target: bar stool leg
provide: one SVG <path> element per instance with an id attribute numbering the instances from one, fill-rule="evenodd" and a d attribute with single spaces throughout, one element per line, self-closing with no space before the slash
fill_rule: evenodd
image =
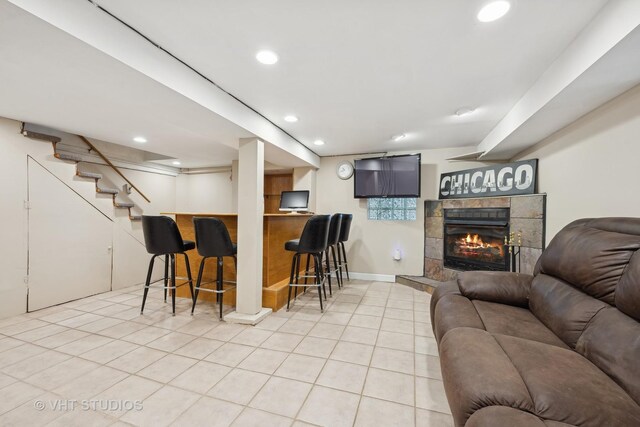
<path id="1" fill-rule="evenodd" d="M 321 263 L 318 258 L 319 258 L 317 254 L 313 254 L 314 262 L 315 277 L 320 303 L 321 312 L 323 312 L 322 289 L 322 283 L 320 277 L 320 269 L 322 268 Z M 326 295 L 325 298 L 326 300 Z"/>
<path id="2" fill-rule="evenodd" d="M 164 260 L 164 303 L 168 302 L 167 301 L 167 290 L 169 274 L 168 275 L 169 261 L 168 255 L 165 255 Z"/>
<path id="3" fill-rule="evenodd" d="M 332 295 L 332 291 L 331 274 L 330 261 L 328 249 L 324 253 L 325 258 L 326 256 L 326 271 L 329 287 L 329 293 L 331 297 Z M 336 274 L 336 279 L 337 277 L 337 272 Z M 339 286 L 339 281 L 338 284 Z"/>
<path id="4" fill-rule="evenodd" d="M 338 255 L 336 260 L 336 250 L 335 246 L 331 246 L 331 253 L 332 255 L 335 272 L 337 279 L 339 287 L 339 288 L 342 287 L 343 283 L 340 252 L 339 247 L 338 250 Z"/>
<path id="5" fill-rule="evenodd" d="M 320 281 L 321 285 L 324 295 L 324 300 L 327 301 L 326 288 L 324 281 L 325 279 L 324 272 L 324 268 L 322 262 L 322 253 L 320 253 L 316 256 L 318 257 L 320 270 L 319 272 L 320 276 Z"/>
<path id="6" fill-rule="evenodd" d="M 149 263 L 147 278 L 146 279 L 145 284 L 141 309 L 140 314 L 144 313 L 143 312 L 147 297 L 151 279 L 152 273 L 153 271 L 154 261 L 157 255 L 154 255 L 151 259 Z"/>
<path id="7" fill-rule="evenodd" d="M 306 276 L 310 274 L 310 263 L 311 255 L 307 253 L 307 265 L 305 269 L 305 273 L 304 275 Z M 308 287 L 304 286 L 306 287 L 301 288 L 303 289 L 303 294 L 307 293 Z M 298 260 L 298 271 L 300 268 L 301 264 L 301 260 Z M 307 284 L 307 278 L 305 277 L 305 284 Z M 297 287 L 296 290 L 296 294 L 297 296 L 298 289 Z"/>
<path id="8" fill-rule="evenodd" d="M 306 276 L 310 275 L 309 274 L 310 258 L 310 254 L 307 254 L 306 261 L 305 271 L 304 276 L 304 283 L 305 285 L 308 283 L 308 279 Z M 298 287 L 295 287 L 294 294 L 294 299 L 296 299 L 297 301 Z M 300 267 L 300 259 L 298 259 L 297 264 L 296 271 L 299 271 Z M 305 293 L 307 288 L 305 287 L 303 288 L 303 293 Z"/>
<path id="9" fill-rule="evenodd" d="M 292 260 L 292 264 L 288 289 L 287 309 L 285 310 L 289 311 L 290 305 L 290 300 L 292 285 L 294 280 L 295 274 L 296 263 L 296 259 L 298 256 L 298 254 L 295 254 Z"/>
<path id="10" fill-rule="evenodd" d="M 310 254 L 307 254 L 306 261 L 305 274 L 304 283 L 306 286 L 307 282 L 307 277 L 305 276 L 309 275 L 310 255 L 311 256 Z"/>
<path id="11" fill-rule="evenodd" d="M 344 265 L 347 278 L 348 281 L 350 281 L 348 266 L 347 259 L 346 251 L 345 249 L 344 242 L 339 242 L 341 246 L 343 255 Z"/>
<path id="12" fill-rule="evenodd" d="M 217 282 L 216 286 L 218 291 L 223 291 L 223 257 L 217 257 Z M 223 311 L 223 294 L 219 292 L 216 293 L 219 304 L 219 310 L 220 312 L 219 319 L 222 320 L 223 316 L 222 317 Z"/>
<path id="13" fill-rule="evenodd" d="M 183 254 L 185 258 L 185 262 L 187 275 L 192 301 L 194 297 L 193 281 L 191 272 L 190 267 L 189 259 L 187 253 L 183 253 Z"/>
<path id="14" fill-rule="evenodd" d="M 294 262 L 294 276 L 298 274 L 300 269 L 301 263 L 301 259 L 299 255 L 294 255 L 293 264 Z M 298 286 L 294 286 L 294 291 L 293 289 L 294 295 L 294 302 L 297 301 L 298 290 Z M 297 285 L 298 279 L 296 277 L 295 281 Z M 307 279 L 305 276 L 305 283 L 306 285 Z M 306 276 L 306 272 L 305 275 Z"/>
<path id="15" fill-rule="evenodd" d="M 170 255 L 171 261 L 171 282 L 172 290 L 171 294 L 172 298 L 172 315 L 175 316 L 175 310 L 176 288 L 176 269 L 175 256 L 176 255 L 172 254 Z"/>
<path id="16" fill-rule="evenodd" d="M 302 254 L 296 254 L 296 258 L 295 277 L 295 284 L 299 284 L 299 279 L 300 261 L 300 255 Z"/>
<path id="17" fill-rule="evenodd" d="M 200 264 L 199 269 L 198 275 L 196 283 L 195 292 L 193 297 L 193 301 L 192 306 L 191 315 L 193 315 L 199 293 L 202 278 L 205 264 L 206 257 L 203 257 Z"/>

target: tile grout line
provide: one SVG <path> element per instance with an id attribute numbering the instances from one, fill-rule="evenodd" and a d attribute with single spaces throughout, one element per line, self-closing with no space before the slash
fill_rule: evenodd
<path id="1" fill-rule="evenodd" d="M 394 320 L 407 320 L 405 319 L 395 319 L 391 317 L 386 317 L 387 311 L 388 309 L 399 310 L 404 310 L 412 312 L 412 333 L 404 335 L 411 335 L 413 338 L 413 346 L 414 366 L 416 362 L 416 354 L 417 356 L 415 345 L 415 337 L 416 339 L 415 330 L 416 326 L 415 325 L 416 322 L 421 323 L 426 323 L 424 322 L 417 322 L 415 315 L 415 303 L 416 305 L 415 293 L 412 293 L 411 304 L 413 308 L 408 310 L 403 308 L 391 307 L 389 305 L 390 300 L 395 300 L 398 298 L 390 298 L 393 296 L 391 291 L 393 289 L 391 285 L 385 293 L 385 304 L 384 309 L 381 316 L 379 316 L 381 319 L 380 324 L 377 329 L 373 328 L 369 328 L 365 327 L 367 329 L 376 330 L 376 338 L 373 344 L 367 344 L 364 342 L 341 340 L 349 327 L 355 328 L 359 327 L 362 328 L 362 326 L 350 325 L 350 323 L 353 319 L 354 315 L 357 314 L 356 312 L 360 306 L 368 306 L 372 307 L 373 305 L 363 304 L 363 300 L 366 298 L 380 298 L 380 296 L 373 296 L 367 297 L 367 293 L 366 289 L 363 293 L 351 294 L 349 293 L 345 294 L 340 290 L 336 289 L 337 295 L 334 294 L 334 298 L 332 302 L 327 307 L 327 311 L 334 303 L 343 303 L 354 304 L 349 301 L 339 301 L 341 296 L 348 296 L 359 297 L 359 303 L 355 304 L 355 308 L 351 311 L 347 312 L 335 311 L 335 313 L 344 313 L 349 315 L 349 316 L 345 323 L 337 324 L 329 322 L 321 322 L 322 317 L 327 313 L 320 316 L 317 320 L 313 321 L 314 324 L 309 329 L 304 335 L 288 332 L 280 332 L 286 323 L 290 320 L 295 320 L 296 313 L 290 316 L 284 317 L 285 316 L 280 317 L 281 319 L 285 319 L 283 323 L 275 329 L 262 329 L 262 330 L 270 332 L 270 336 L 256 345 L 248 345 L 241 343 L 233 343 L 230 341 L 244 331 L 242 329 L 238 330 L 235 334 L 229 337 L 226 341 L 218 340 L 214 338 L 205 338 L 204 335 L 214 330 L 223 323 L 220 323 L 201 333 L 192 333 L 180 331 L 180 329 L 188 325 L 190 322 L 184 325 L 180 325 L 176 326 L 172 329 L 164 325 L 160 326 L 157 326 L 157 323 L 166 321 L 172 318 L 166 318 L 158 320 L 154 323 L 140 322 L 136 322 L 133 318 L 128 320 L 112 316 L 136 307 L 131 305 L 123 304 L 124 301 L 128 301 L 140 297 L 140 295 L 132 294 L 128 292 L 121 292 L 118 294 L 128 294 L 132 297 L 125 300 L 121 300 L 117 302 L 109 301 L 111 303 L 104 306 L 97 310 L 99 310 L 116 305 L 126 306 L 129 308 L 124 308 L 115 312 L 107 314 L 97 314 L 95 315 L 100 316 L 104 319 L 98 319 L 94 321 L 88 322 L 84 324 L 78 325 L 74 327 L 69 327 L 64 325 L 60 325 L 51 321 L 47 320 L 41 320 L 41 318 L 27 318 L 23 321 L 36 320 L 40 320 L 41 322 L 45 322 L 49 324 L 49 325 L 37 326 L 33 328 L 28 330 L 22 331 L 14 335 L 20 335 L 18 334 L 26 333 L 32 330 L 36 330 L 42 327 L 46 327 L 50 325 L 53 325 L 61 326 L 67 328 L 67 330 L 49 335 L 38 339 L 38 340 L 42 340 L 47 338 L 53 336 L 66 332 L 70 330 L 74 330 L 92 335 L 101 336 L 110 339 L 110 341 L 97 347 L 88 350 L 84 352 L 77 355 L 66 353 L 62 351 L 56 350 L 58 348 L 63 346 L 77 341 L 83 338 L 76 339 L 69 342 L 56 347 L 51 348 L 38 345 L 31 342 L 24 341 L 19 338 L 14 338 L 6 335 L 7 338 L 12 338 L 17 340 L 23 343 L 27 343 L 43 348 L 45 352 L 48 351 L 56 351 L 59 353 L 69 356 L 70 358 L 75 357 L 81 358 L 81 359 L 89 361 L 92 363 L 98 363 L 99 365 L 108 367 L 107 364 L 112 362 L 112 361 L 131 353 L 131 352 L 135 351 L 139 348 L 143 347 L 166 353 L 162 358 L 158 359 L 159 360 L 166 358 L 169 354 L 173 354 L 182 357 L 188 358 L 194 360 L 194 365 L 200 362 L 204 361 L 210 363 L 216 363 L 204 359 L 217 350 L 214 350 L 210 353 L 204 357 L 200 358 L 187 355 L 188 356 L 182 355 L 178 355 L 174 353 L 188 345 L 194 341 L 198 339 L 211 339 L 215 341 L 224 342 L 218 348 L 227 343 L 236 344 L 247 346 L 253 348 L 252 352 L 245 357 L 240 360 L 235 366 L 231 367 L 226 366 L 231 369 L 225 376 L 220 379 L 204 393 L 200 393 L 196 392 L 195 394 L 199 394 L 201 398 L 209 395 L 205 394 L 214 388 L 216 384 L 217 384 L 229 375 L 231 371 L 235 369 L 246 370 L 238 367 L 242 362 L 248 358 L 253 354 L 254 354 L 257 349 L 261 349 L 275 351 L 279 351 L 288 354 L 278 365 L 273 372 L 269 376 L 267 382 L 274 377 L 278 378 L 282 378 L 291 380 L 291 378 L 283 377 L 276 374 L 277 370 L 281 368 L 284 363 L 290 356 L 294 354 L 299 354 L 297 353 L 293 353 L 303 340 L 309 337 L 314 338 L 326 339 L 326 337 L 309 335 L 313 329 L 319 325 L 324 323 L 337 326 L 342 326 L 343 328 L 339 336 L 335 338 L 331 338 L 331 340 L 336 341 L 336 344 L 334 345 L 332 350 L 327 357 L 323 357 L 324 360 L 321 368 L 320 369 L 318 374 L 315 379 L 311 385 L 311 391 L 316 386 L 320 387 L 321 385 L 317 383 L 320 376 L 326 367 L 328 360 L 334 360 L 330 358 L 335 352 L 338 345 L 342 342 L 346 343 L 361 344 L 367 345 L 372 347 L 372 353 L 367 366 L 367 374 L 365 374 L 365 382 L 362 387 L 359 394 L 346 391 L 347 390 L 342 390 L 338 388 L 334 388 L 331 386 L 323 386 L 321 387 L 328 387 L 328 388 L 357 395 L 359 396 L 355 414 L 354 418 L 354 422 L 356 420 L 362 398 L 364 395 L 364 387 L 366 384 L 366 380 L 373 361 L 373 354 L 377 348 L 387 348 L 393 350 L 395 350 L 391 347 L 381 347 L 377 345 L 380 335 L 382 331 L 382 323 L 386 318 Z M 129 343 L 136 346 L 136 348 L 122 354 L 120 354 L 114 358 L 109 360 L 105 363 L 101 362 L 95 362 L 94 360 L 88 359 L 83 358 L 82 355 L 90 352 L 110 344 L 110 343 L 115 342 Z M 276 333 L 281 333 L 291 335 L 297 335 L 303 337 L 298 344 L 291 351 L 287 350 L 283 351 L 278 349 L 273 349 L 267 348 L 262 346 L 269 338 Z M 171 351 L 167 351 L 163 349 L 160 349 L 152 347 L 148 347 L 148 343 L 149 344 L 157 340 L 161 339 L 165 336 L 170 335 L 168 334 L 175 333 L 179 334 L 188 335 L 191 339 L 187 342 L 184 343 L 177 348 Z M 133 342 L 125 340 L 126 337 L 132 335 L 141 330 L 146 329 L 150 327 L 154 327 L 156 328 L 163 329 L 168 332 L 162 336 L 156 338 L 144 344 L 140 344 L 136 342 Z M 135 331 L 118 338 L 115 338 L 111 336 L 99 334 L 102 331 L 126 322 L 130 322 L 137 323 L 143 326 L 137 331 Z M 89 324 L 100 321 L 107 318 L 111 318 L 120 321 L 118 324 L 114 325 L 95 331 L 90 331 L 92 332 L 82 330 L 76 328 Z M 145 377 L 141 377 L 152 381 L 153 382 L 162 386 L 170 386 L 185 390 L 193 393 L 193 391 L 169 384 L 169 383 L 182 374 L 182 372 L 167 382 L 162 383 L 150 378 Z M 417 409 L 416 402 L 417 404 L 416 398 L 417 400 L 416 393 L 416 387 L 417 376 L 415 372 L 415 365 L 413 368 L 414 374 L 413 372 L 414 382 L 414 404 L 413 406 L 415 417 L 417 417 Z M 122 373 L 128 375 L 117 383 L 108 388 L 110 388 L 118 384 L 123 381 L 127 378 L 131 376 L 137 376 L 137 373 L 144 369 L 144 367 L 134 372 L 130 373 L 126 371 L 122 371 L 116 368 L 109 368 L 117 370 Z M 310 307 L 312 305 L 311 300 L 312 302 L 312 296 L 310 298 L 298 307 L 298 312 Z M 261 388 L 254 394 L 251 399 L 247 405 L 239 405 L 245 408 L 250 407 L 249 405 L 252 400 L 260 393 L 266 384 L 266 381 Z M 310 394 L 310 391 L 305 398 L 305 399 L 295 415 L 294 419 L 296 419 L 302 409 L 306 403 Z M 63 321 L 71 319 L 75 317 L 81 316 L 85 314 L 96 314 L 91 312 L 87 312 L 83 313 L 79 313 L 75 316 L 72 316 L 68 318 L 59 321 Z M 81 304 L 77 307 L 72 307 L 66 308 L 70 310 L 74 310 L 77 308 L 88 305 L 93 304 L 90 302 L 86 304 Z M 161 306 L 155 309 L 151 315 L 159 312 L 165 308 L 161 304 Z M 376 368 L 381 369 L 389 372 L 404 373 L 396 370 L 384 368 Z M 366 317 L 379 317 L 377 316 L 372 316 L 369 314 L 358 314 Z M 55 314 L 55 312 L 50 314 L 46 314 L 40 317 L 45 317 L 50 316 Z M 14 378 L 17 381 L 22 381 L 21 379 L 8 375 L 10 378 Z M 97 301 L 108 301 L 108 298 L 104 298 L 102 299 L 97 299 Z M 277 414 L 261 409 L 259 409 L 267 413 L 270 413 L 276 415 L 281 415 Z M 300 382 L 309 384 L 309 382 L 301 380 L 294 380 Z M 404 405 L 393 401 L 389 401 L 389 402 L 406 406 Z M 439 381 L 438 379 L 430 378 L 428 375 L 427 378 L 434 380 Z M 192 367 L 190 367 L 186 369 L 185 368 L 184 372 L 188 371 Z M 405 299 L 398 299 L 398 301 L 408 301 Z M 66 310 L 63 308 L 61 308 L 58 312 Z M 106 415 L 113 418 L 113 416 L 109 414 L 104 414 Z M 192 405 L 187 408 L 186 407 L 185 411 L 189 409 Z M 147 365 L 148 366 L 157 362 L 157 361 Z M 369 287 L 370 283 L 366 288 L 368 291 Z M 222 366 L 225 366 L 218 363 L 215 364 Z M 256 372 L 254 371 L 248 370 L 248 372 Z M 176 419 L 182 414 L 181 412 Z M 13 324 L 17 324 L 21 322 L 17 322 Z M 385 398 L 381 400 L 387 401 Z M 304 320 L 303 318 L 298 320 Z M 38 357 L 36 355 L 32 357 Z M 120 415 L 124 417 L 124 414 Z M 348 363 L 353 363 L 351 362 L 345 362 Z M 159 297 L 155 299 L 160 299 Z M 82 311 L 81 309 L 77 311 Z M 402 331 L 398 333 L 403 333 Z M 401 349 L 397 351 L 402 351 Z M 248 328 L 243 329 L 247 330 Z M 103 393 L 99 392 L 98 394 Z M 231 403 L 238 404 L 233 402 Z M 4 334 L 1 335 L 6 336 Z M 425 354 L 427 356 L 429 355 Z"/>

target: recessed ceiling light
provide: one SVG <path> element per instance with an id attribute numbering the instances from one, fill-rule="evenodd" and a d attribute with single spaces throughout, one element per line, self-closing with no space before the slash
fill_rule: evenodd
<path id="1" fill-rule="evenodd" d="M 146 137 L 138 136 L 133 138 L 133 141 L 139 143 L 146 143 L 147 141 Z"/>
<path id="2" fill-rule="evenodd" d="M 272 65 L 278 62 L 278 56 L 275 52 L 268 50 L 260 50 L 256 55 L 256 59 L 261 63 L 267 65 Z"/>
<path id="3" fill-rule="evenodd" d="M 475 109 L 468 107 L 463 107 L 459 109 L 455 112 L 456 117 L 457 116 L 460 117 L 468 115 L 474 112 L 475 110 Z"/>
<path id="4" fill-rule="evenodd" d="M 487 4 L 478 12 L 477 19 L 481 22 L 491 22 L 499 19 L 503 17 L 509 11 L 510 7 L 510 3 L 505 0 L 498 0 Z"/>
<path id="5" fill-rule="evenodd" d="M 173 161 L 172 164 L 175 165 L 179 165 L 182 163 L 179 161 Z"/>
<path id="6" fill-rule="evenodd" d="M 318 139 L 314 141 L 314 144 L 317 146 L 321 146 L 325 144 L 324 140 Z"/>
<path id="7" fill-rule="evenodd" d="M 407 136 L 404 134 L 393 135 L 392 139 L 394 142 L 398 142 L 405 138 Z"/>
<path id="8" fill-rule="evenodd" d="M 294 115 L 288 115 L 284 117 L 285 122 L 294 123 L 298 121 L 298 117 Z"/>

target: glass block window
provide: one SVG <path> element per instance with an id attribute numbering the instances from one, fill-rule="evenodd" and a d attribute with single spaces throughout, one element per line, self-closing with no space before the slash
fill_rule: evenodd
<path id="1" fill-rule="evenodd" d="M 368 218 L 370 220 L 405 221 L 414 221 L 418 218 L 416 212 L 417 206 L 417 198 L 367 198 Z"/>

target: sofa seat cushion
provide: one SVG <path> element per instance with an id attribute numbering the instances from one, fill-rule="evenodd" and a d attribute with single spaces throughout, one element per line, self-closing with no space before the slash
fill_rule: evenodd
<path id="1" fill-rule="evenodd" d="M 534 316 L 532 312 L 525 308 L 517 307 L 496 303 L 474 300 L 472 302 L 482 321 L 486 330 L 491 333 L 512 336 L 526 339 L 557 346 L 567 348 L 566 344 L 541 322 Z"/>
<path id="2" fill-rule="evenodd" d="M 558 337 L 535 317 L 528 309 L 524 308 L 477 300 L 470 300 L 460 295 L 447 295 L 440 300 L 435 309 L 435 336 L 439 341 L 449 330 L 461 327 L 468 327 L 485 330 L 491 333 L 500 334 L 523 338 L 561 347 L 568 348 Z"/>
<path id="3" fill-rule="evenodd" d="M 574 427 L 573 425 L 549 420 L 544 420 L 530 413 L 509 407 L 501 406 L 489 406 L 476 411 L 468 420 L 465 427 L 487 427 L 506 426 L 529 427 Z"/>
<path id="4" fill-rule="evenodd" d="M 440 341 L 440 355 L 445 388 L 456 425 L 463 426 L 476 411 L 489 406 L 506 406 L 530 413 L 542 419 L 584 427 L 609 425 L 622 426 L 640 426 L 640 408 L 621 387 L 589 361 L 574 351 L 557 346 L 505 335 L 493 334 L 480 329 L 462 327 L 449 331 Z"/>

